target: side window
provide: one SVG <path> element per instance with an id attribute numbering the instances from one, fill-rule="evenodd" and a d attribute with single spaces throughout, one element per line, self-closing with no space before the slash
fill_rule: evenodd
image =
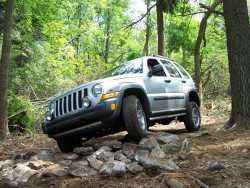
<path id="1" fill-rule="evenodd" d="M 176 68 L 173 64 L 167 61 L 163 60 L 160 61 L 164 64 L 164 65 L 168 72 L 171 77 L 177 78 L 181 78 L 181 76 L 177 69 Z"/>
<path id="2" fill-rule="evenodd" d="M 180 65 L 176 63 L 175 64 L 183 75 L 185 79 L 190 79 L 190 76 L 189 75 L 184 68 Z"/>
<path id="3" fill-rule="evenodd" d="M 153 59 L 149 59 L 148 62 L 148 67 L 151 72 L 152 72 L 152 76 L 166 76 L 166 75 L 162 66 L 157 60 Z"/>

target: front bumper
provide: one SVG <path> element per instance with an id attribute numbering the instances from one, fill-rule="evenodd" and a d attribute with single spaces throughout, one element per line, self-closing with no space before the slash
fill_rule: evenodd
<path id="1" fill-rule="evenodd" d="M 59 117 L 50 121 L 45 120 L 45 121 L 42 127 L 45 134 L 47 134 L 51 137 L 53 137 L 56 135 L 63 135 L 64 132 L 67 133 L 71 131 L 72 130 L 76 130 L 76 132 L 79 128 L 83 128 L 90 129 L 89 125 L 95 124 L 98 122 L 113 122 L 119 117 L 120 111 L 120 102 L 119 98 L 114 98 L 102 102 L 88 109 L 81 110 L 76 112 Z M 115 104 L 114 103 L 116 104 L 117 108 L 114 110 L 111 109 L 111 104 Z"/>

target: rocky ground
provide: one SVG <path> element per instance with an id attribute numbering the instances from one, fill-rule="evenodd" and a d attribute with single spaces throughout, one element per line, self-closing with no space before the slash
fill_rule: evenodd
<path id="1" fill-rule="evenodd" d="M 36 134 L 32 136 L 20 136 L 22 135 L 11 136 L 6 143 L 0 145 L 0 187 L 35 187 L 39 188 L 60 187 L 74 188 L 81 187 L 131 187 L 139 188 L 143 187 L 152 188 L 158 187 L 181 188 L 188 187 L 193 188 L 197 187 L 240 188 L 245 188 L 250 187 L 250 131 L 224 131 L 222 128 L 225 121 L 225 117 L 218 118 L 218 114 L 205 116 L 204 115 L 202 128 L 199 132 L 193 133 L 188 133 L 184 128 L 183 124 L 173 122 L 170 126 L 156 125 L 150 129 L 150 137 L 144 139 L 139 143 L 134 143 L 127 139 L 125 132 L 100 138 L 95 138 L 83 143 L 83 146 L 75 149 L 73 153 L 65 154 L 61 153 L 53 140 L 48 138 L 44 135 Z"/>

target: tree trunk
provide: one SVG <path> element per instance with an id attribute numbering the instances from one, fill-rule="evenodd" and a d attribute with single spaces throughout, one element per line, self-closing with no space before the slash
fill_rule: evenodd
<path id="1" fill-rule="evenodd" d="M 228 56 L 230 77 L 232 107 L 230 119 L 226 125 L 226 128 L 228 128 L 236 125 L 242 128 L 250 128 L 250 70 L 250 32 L 249 20 L 247 4 L 247 0 L 224 0 L 223 3 L 224 14 L 226 31 Z"/>
<path id="2" fill-rule="evenodd" d="M 147 0 L 147 12 L 148 12 L 146 20 L 146 29 L 145 42 L 143 50 L 143 55 L 144 55 L 148 56 L 149 54 L 149 45 L 150 29 L 150 11 L 149 13 L 150 0 Z"/>
<path id="3" fill-rule="evenodd" d="M 164 24 L 163 13 L 163 9 L 161 0 L 157 0 L 156 6 L 157 16 L 157 24 L 158 40 L 158 55 L 160 55 L 164 56 Z"/>
<path id="4" fill-rule="evenodd" d="M 110 40 L 111 24 L 111 19 L 110 10 L 108 7 L 106 18 L 106 32 L 105 45 L 104 60 L 106 65 L 108 63 L 109 53 L 110 44 Z"/>
<path id="5" fill-rule="evenodd" d="M 10 61 L 11 40 L 11 33 L 13 21 L 14 0 L 7 0 L 6 4 L 5 23 L 3 39 L 3 43 L 2 50 L 0 66 L 0 139 L 1 141 L 5 140 L 8 132 L 8 106 L 7 101 L 8 81 L 8 72 Z"/>
<path id="6" fill-rule="evenodd" d="M 195 84 L 197 88 L 199 93 L 202 87 L 201 82 L 201 64 L 202 62 L 200 53 L 201 47 L 202 42 L 205 37 L 205 34 L 207 25 L 207 21 L 210 16 L 214 11 L 216 7 L 220 4 L 220 1 L 216 0 L 215 0 L 211 6 L 209 8 L 202 19 L 200 23 L 198 35 L 196 40 L 194 53 L 195 71 Z"/>

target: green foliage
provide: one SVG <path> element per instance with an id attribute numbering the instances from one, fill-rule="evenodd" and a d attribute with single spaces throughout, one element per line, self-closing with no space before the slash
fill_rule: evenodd
<path id="1" fill-rule="evenodd" d="M 22 96 L 11 95 L 9 98 L 8 104 L 9 104 L 8 108 L 9 114 L 9 124 L 11 125 L 15 125 L 22 131 L 32 130 L 34 128 L 36 121 L 36 113 L 35 108 L 29 100 L 29 99 L 26 98 Z M 17 129 L 14 127 L 10 127 L 10 130 Z"/>

